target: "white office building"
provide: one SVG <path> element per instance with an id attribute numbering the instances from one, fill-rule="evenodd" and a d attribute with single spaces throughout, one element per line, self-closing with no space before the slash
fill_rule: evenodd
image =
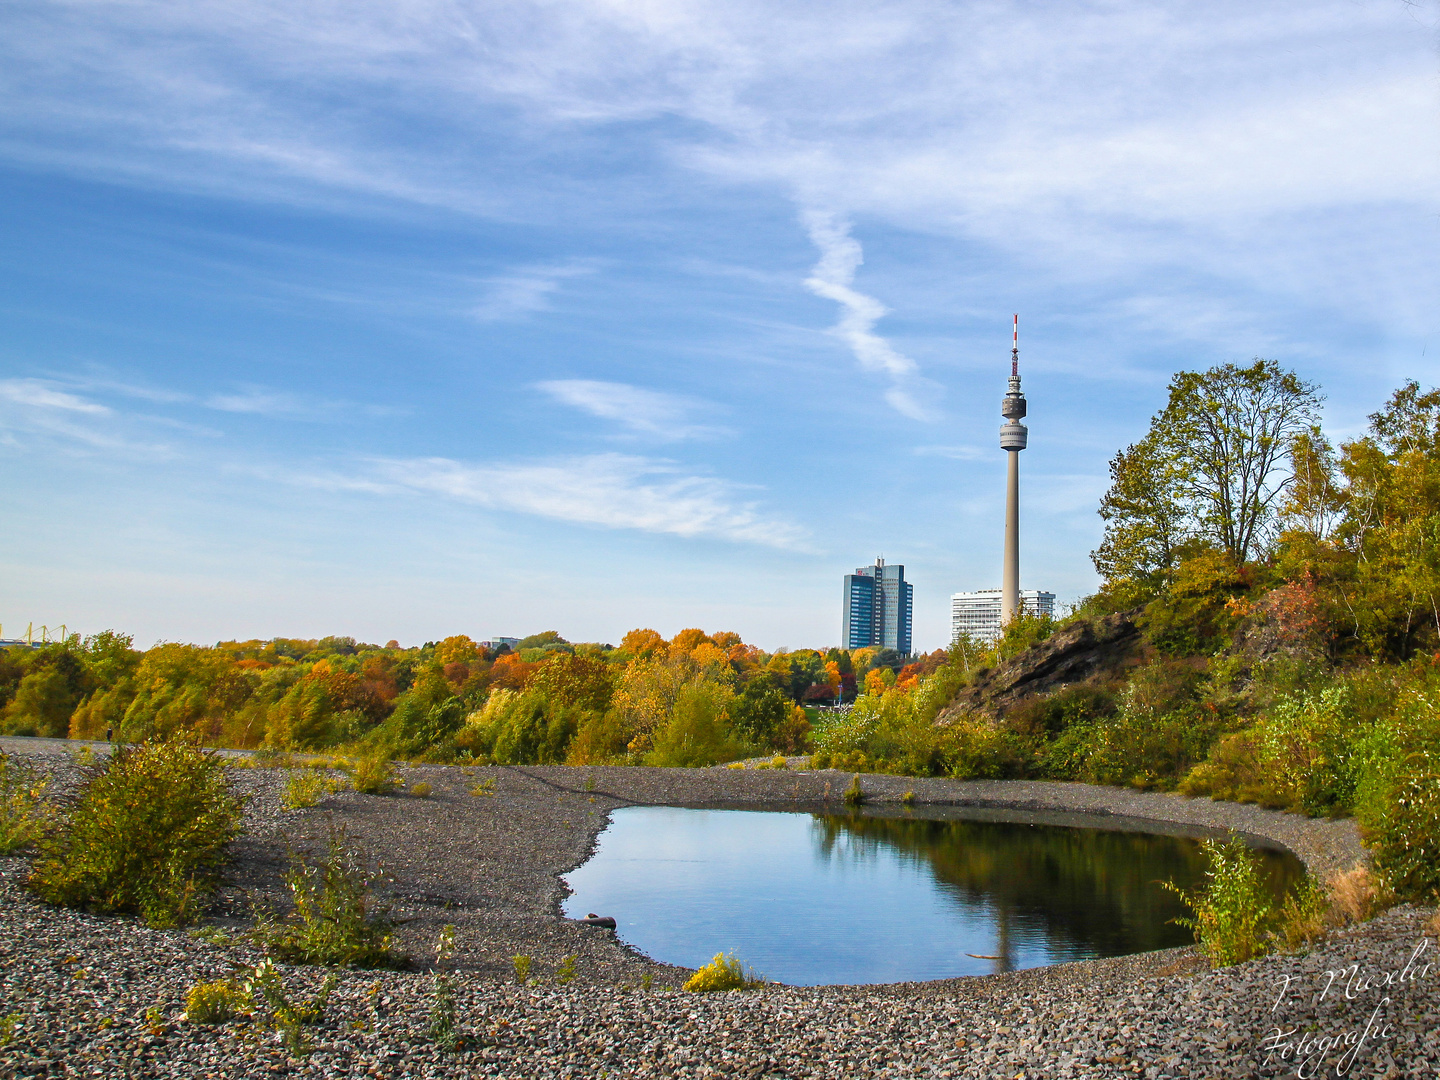
<path id="1" fill-rule="evenodd" d="M 1001 589 L 986 589 L 973 592 L 952 594 L 952 639 L 962 632 L 978 640 L 992 642 L 1000 636 L 1002 593 Z M 1055 616 L 1055 593 L 1035 590 L 1022 590 L 1019 594 L 1021 610 L 1027 614 Z"/>

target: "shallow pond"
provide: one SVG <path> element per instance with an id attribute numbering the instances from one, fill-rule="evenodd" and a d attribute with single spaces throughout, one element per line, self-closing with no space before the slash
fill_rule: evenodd
<path id="1" fill-rule="evenodd" d="M 900 816 L 646 807 L 615 809 L 591 859 L 565 877 L 572 892 L 563 905 L 566 916 L 582 917 L 591 912 L 616 918 L 621 939 L 656 960 L 694 968 L 730 950 L 764 977 L 795 985 L 892 982 L 948 978 L 1153 950 L 1190 943 L 1191 933 L 1169 921 L 1188 912 L 1160 883 L 1168 880 L 1188 889 L 1200 883 L 1205 864 L 1195 835 L 1160 835 L 1119 819 L 929 808 Z M 1290 853 L 1260 849 L 1273 887 L 1281 891 L 1304 874 L 1299 861 Z"/>

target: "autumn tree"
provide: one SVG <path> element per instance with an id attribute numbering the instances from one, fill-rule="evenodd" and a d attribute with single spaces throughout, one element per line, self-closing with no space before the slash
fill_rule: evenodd
<path id="1" fill-rule="evenodd" d="M 1345 515 L 1335 532 L 1339 542 L 1351 556 L 1352 582 L 1336 582 L 1357 638 L 1370 653 L 1384 657 L 1408 656 L 1424 639 L 1427 647 L 1440 643 L 1440 389 L 1423 392 L 1413 380 L 1395 392 L 1387 406 L 1370 417 L 1370 431 L 1364 438 L 1342 445 L 1339 465 L 1346 482 Z"/>

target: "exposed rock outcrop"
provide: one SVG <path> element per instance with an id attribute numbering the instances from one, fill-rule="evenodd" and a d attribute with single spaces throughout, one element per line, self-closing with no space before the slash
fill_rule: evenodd
<path id="1" fill-rule="evenodd" d="M 1140 663 L 1143 645 L 1137 620 L 1138 609 L 1069 624 L 1033 647 L 991 669 L 981 671 L 972 685 L 966 688 L 938 715 L 935 723 L 945 725 L 966 714 L 980 714 L 1000 718 L 1025 701 L 1081 682 L 1102 683 L 1121 678 L 1125 670 Z"/>

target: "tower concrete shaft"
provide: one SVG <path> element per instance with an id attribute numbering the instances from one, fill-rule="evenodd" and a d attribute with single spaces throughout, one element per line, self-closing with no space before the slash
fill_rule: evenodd
<path id="1" fill-rule="evenodd" d="M 1007 392 L 1002 402 L 1002 414 L 1007 421 L 1000 429 L 1000 447 L 1007 452 L 1007 489 L 1003 569 L 1001 599 L 1001 627 L 1007 626 L 1019 613 L 1019 513 L 1018 509 L 1019 487 L 1018 456 L 1028 446 L 1028 428 L 1019 420 L 1027 415 L 1027 404 L 1022 391 L 1018 367 L 1018 316 L 1016 314 L 1012 350 L 1012 369 Z"/>
<path id="2" fill-rule="evenodd" d="M 1018 505 L 1019 483 L 1019 452 L 1011 449 L 1007 454 L 1007 486 L 1000 624 L 1002 628 L 1010 623 L 1019 612 L 1019 520 Z"/>

